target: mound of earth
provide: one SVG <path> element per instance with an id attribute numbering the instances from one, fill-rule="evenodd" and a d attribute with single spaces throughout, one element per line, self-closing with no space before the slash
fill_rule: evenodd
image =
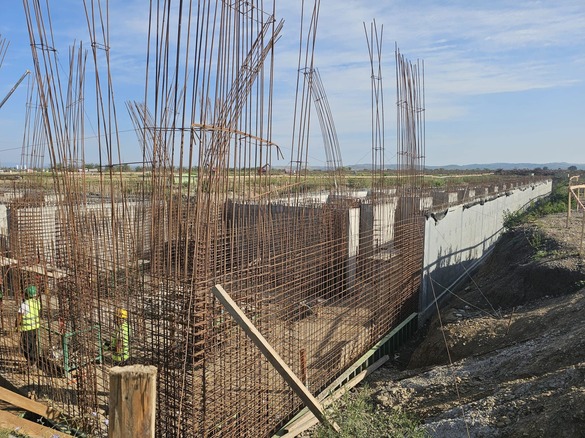
<path id="1" fill-rule="evenodd" d="M 450 299 L 413 342 L 397 354 L 391 364 L 373 374 L 368 383 L 374 391 L 374 399 L 380 409 L 400 409 L 411 413 L 420 419 L 432 436 L 441 437 L 553 437 L 585 437 L 585 266 L 578 253 L 581 233 L 581 217 L 571 219 L 568 228 L 566 214 L 549 216 L 507 232 L 500 240 L 486 262 Z"/>

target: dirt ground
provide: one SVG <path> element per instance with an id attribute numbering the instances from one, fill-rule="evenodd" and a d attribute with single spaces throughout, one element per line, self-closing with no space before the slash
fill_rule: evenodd
<path id="1" fill-rule="evenodd" d="M 581 217 L 572 218 L 570 228 L 566 227 L 566 214 L 546 216 L 533 223 L 510 231 L 503 236 L 485 264 L 460 287 L 424 329 L 383 368 L 368 379 L 367 383 L 374 391 L 374 400 L 382 410 L 400 409 L 411 413 L 423 421 L 425 429 L 435 437 L 585 437 L 585 266 L 578 254 L 581 232 Z"/>

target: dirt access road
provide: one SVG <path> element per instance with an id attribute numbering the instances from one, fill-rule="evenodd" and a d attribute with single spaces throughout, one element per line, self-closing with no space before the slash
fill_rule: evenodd
<path id="1" fill-rule="evenodd" d="M 582 218 L 576 217 L 566 229 L 566 213 L 546 217 L 508 232 L 501 239 L 485 264 L 461 287 L 441 310 L 439 319 L 436 315 L 418 337 L 396 355 L 392 363 L 374 374 L 367 383 L 374 391 L 374 400 L 380 409 L 400 409 L 412 413 L 423 421 L 432 437 L 585 437 L 585 266 L 578 254 Z"/>

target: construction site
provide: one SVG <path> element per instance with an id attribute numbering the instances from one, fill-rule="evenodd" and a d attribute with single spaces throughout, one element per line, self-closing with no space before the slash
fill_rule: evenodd
<path id="1" fill-rule="evenodd" d="M 144 79 L 144 102 L 125 102 L 143 152 L 140 172 L 124 172 L 117 123 L 118 108 L 114 96 L 115 80 L 111 73 L 107 2 L 84 0 L 88 43 L 71 46 L 65 73 L 58 65 L 48 4 L 37 0 L 24 0 L 33 64 L 23 154 L 28 172 L 0 180 L 0 266 L 2 283 L 0 349 L 0 376 L 20 392 L 60 412 L 71 435 L 100 437 L 108 434 L 110 368 L 124 363 L 157 367 L 156 434 L 161 437 L 254 437 L 274 435 L 305 406 L 297 395 L 211 292 L 219 284 L 313 395 L 322 394 L 363 357 L 398 327 L 400 340 L 416 329 L 421 303 L 425 246 L 425 222 L 440 219 L 455 205 L 468 209 L 523 194 L 516 208 L 550 191 L 550 183 L 533 176 L 494 176 L 432 188 L 425 180 L 424 63 L 408 61 L 395 46 L 397 131 L 395 163 L 386 163 L 382 79 L 382 29 L 373 22 L 364 26 L 366 46 L 371 63 L 372 122 L 371 169 L 358 188 L 344 167 L 326 89 L 313 58 L 319 13 L 319 1 L 303 3 L 296 100 L 290 143 L 290 166 L 280 171 L 272 165 L 283 151 L 272 139 L 274 53 L 283 25 L 270 2 L 244 1 L 191 2 L 169 0 L 151 3 L 147 69 Z M 32 285 L 40 302 L 37 361 L 27 364 L 16 319 Z M 94 89 L 100 168 L 96 173 L 85 172 L 85 94 Z M 327 171 L 309 172 L 307 155 L 310 147 L 326 148 Z M 130 327 L 122 363 L 113 347 L 119 317 Z M 322 131 L 323 144 L 310 145 L 310 129 Z M 0 66 L 7 52 L 6 40 L 0 36 Z M 388 353 L 387 346 L 374 359 Z M 448 265 L 439 259 L 437 269 Z"/>

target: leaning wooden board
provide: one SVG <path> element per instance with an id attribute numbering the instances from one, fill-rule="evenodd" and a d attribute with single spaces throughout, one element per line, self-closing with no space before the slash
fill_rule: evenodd
<path id="1" fill-rule="evenodd" d="M 32 438 L 72 438 L 72 435 L 67 434 L 31 421 L 25 419 L 12 414 L 6 411 L 0 411 L 0 429 L 7 429 L 13 432 L 26 435 Z"/>
<path id="2" fill-rule="evenodd" d="M 58 411 L 41 403 L 35 401 L 14 392 L 0 386 L 0 400 L 4 401 L 12 405 L 22 409 L 41 416 L 50 420 L 57 420 L 63 415 Z"/>

